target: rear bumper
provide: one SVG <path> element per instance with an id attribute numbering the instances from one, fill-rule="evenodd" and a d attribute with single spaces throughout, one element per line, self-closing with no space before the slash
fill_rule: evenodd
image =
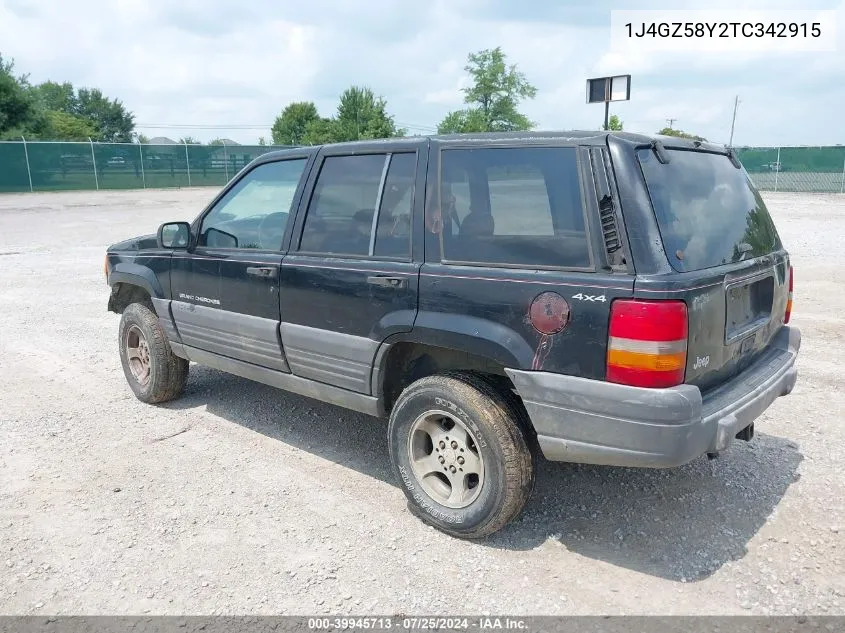
<path id="1" fill-rule="evenodd" d="M 801 341 L 800 331 L 794 327 L 784 326 L 761 357 L 731 381 L 707 393 L 704 399 L 697 386 L 685 385 L 663 389 L 647 389 L 545 372 L 506 370 L 522 398 L 535 429 L 544 455 L 549 460 L 623 466 L 650 467 L 672 467 L 686 463 L 705 453 L 724 450 L 737 433 L 752 423 L 779 397 L 791 393 L 797 379 L 796 361 Z"/>

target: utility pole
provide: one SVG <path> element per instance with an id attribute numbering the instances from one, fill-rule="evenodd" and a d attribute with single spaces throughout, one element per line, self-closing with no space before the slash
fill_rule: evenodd
<path id="1" fill-rule="evenodd" d="M 734 133 L 736 115 L 739 101 L 738 94 L 735 98 L 735 102 L 731 127 L 730 138 L 728 145 L 728 147 L 732 147 L 732 141 Z"/>
<path id="2" fill-rule="evenodd" d="M 677 118 L 667 118 L 666 120 L 668 124 L 669 129 L 671 130 L 674 123 L 674 122 L 678 120 Z"/>

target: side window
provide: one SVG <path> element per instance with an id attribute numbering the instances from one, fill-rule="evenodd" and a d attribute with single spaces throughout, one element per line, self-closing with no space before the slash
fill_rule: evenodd
<path id="1" fill-rule="evenodd" d="M 386 157 L 385 153 L 371 155 L 331 156 L 326 158 L 322 165 L 307 212 L 300 245 L 301 251 L 337 254 L 368 255 L 373 217 Z"/>
<path id="2" fill-rule="evenodd" d="M 307 160 L 303 158 L 262 164 L 251 170 L 234 186 L 225 195 L 203 219 L 199 237 L 199 245 L 207 247 L 280 250 L 293 199 Z"/>
<path id="3" fill-rule="evenodd" d="M 410 244 L 410 220 L 416 164 L 416 153 L 329 156 L 323 162 L 306 215 L 300 246 L 300 251 L 340 255 L 408 257 Z M 373 232 L 374 217 L 381 193 L 381 201 L 375 236 Z"/>
<path id="4" fill-rule="evenodd" d="M 527 266 L 589 267 L 590 263 L 575 148 L 526 148 L 455 149 L 442 151 L 440 209 L 444 222 L 435 226 L 441 233 L 441 258 L 448 261 Z"/>
<path id="5" fill-rule="evenodd" d="M 410 248 L 411 215 L 414 197 L 414 189 L 416 166 L 416 153 L 400 153 L 391 155 L 385 181 L 379 213 L 374 248 L 374 255 L 388 257 L 410 257 Z"/>
<path id="6" fill-rule="evenodd" d="M 445 231 L 453 233 L 457 232 L 463 220 L 470 212 L 470 199 L 469 176 L 466 170 L 458 165 L 444 170 L 444 179 L 442 183 L 443 195 L 448 207 L 452 212 L 447 215 L 446 219 L 447 225 Z"/>
<path id="7" fill-rule="evenodd" d="M 490 210 L 493 218 L 496 235 L 514 235 L 546 237 L 555 235 L 549 196 L 544 176 L 537 165 L 525 164 L 521 165 L 495 166 L 487 168 L 486 173 L 489 190 Z M 512 191 L 517 181 L 522 192 L 520 203 L 525 214 L 514 213 Z"/>

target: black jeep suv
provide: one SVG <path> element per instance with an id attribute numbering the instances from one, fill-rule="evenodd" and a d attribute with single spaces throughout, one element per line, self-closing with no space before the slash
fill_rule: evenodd
<path id="1" fill-rule="evenodd" d="M 533 487 L 535 459 L 643 467 L 671 467 L 724 450 L 733 438 L 751 439 L 755 418 L 796 384 L 800 331 L 790 326 L 792 267 L 764 203 L 733 153 L 718 145 L 623 133 L 571 132 L 403 138 L 291 149 L 266 154 L 245 167 L 192 223 L 168 222 L 156 234 L 111 245 L 105 258 L 110 310 L 120 314 L 119 349 L 127 381 L 138 398 L 153 404 L 177 397 L 184 387 L 190 361 L 375 416 L 389 416 L 389 456 L 412 511 L 452 536 L 481 537 L 500 529 L 521 511 Z"/>

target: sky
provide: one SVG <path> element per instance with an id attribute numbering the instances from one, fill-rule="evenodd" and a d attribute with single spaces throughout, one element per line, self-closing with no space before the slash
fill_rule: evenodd
<path id="1" fill-rule="evenodd" d="M 218 136 L 252 144 L 262 135 L 269 140 L 272 121 L 290 101 L 314 101 L 323 117 L 334 114 L 339 94 L 350 85 L 365 85 L 384 98 L 397 123 L 413 134 L 430 134 L 448 111 L 463 107 L 461 89 L 469 83 L 464 69 L 468 53 L 498 46 L 537 89 L 537 97 L 522 104 L 520 109 L 543 130 L 596 129 L 603 123 L 603 105 L 585 104 L 586 78 L 631 73 L 631 101 L 610 104 L 628 131 L 654 133 L 675 118 L 673 126 L 724 144 L 729 139 L 735 96 L 739 96 L 733 145 L 820 145 L 845 144 L 845 0 L 778 1 L 641 2 L 494 0 L 185 0 L 0 0 L 0 54 L 35 83 L 50 80 L 100 88 L 107 96 L 119 99 L 135 116 L 136 130 L 150 136 L 192 136 L 204 142 Z M 674 8 L 709 9 L 717 19 L 721 9 L 834 9 L 840 33 L 836 52 L 682 52 L 612 51 L 610 39 L 611 8 L 661 9 L 670 3 Z"/>

